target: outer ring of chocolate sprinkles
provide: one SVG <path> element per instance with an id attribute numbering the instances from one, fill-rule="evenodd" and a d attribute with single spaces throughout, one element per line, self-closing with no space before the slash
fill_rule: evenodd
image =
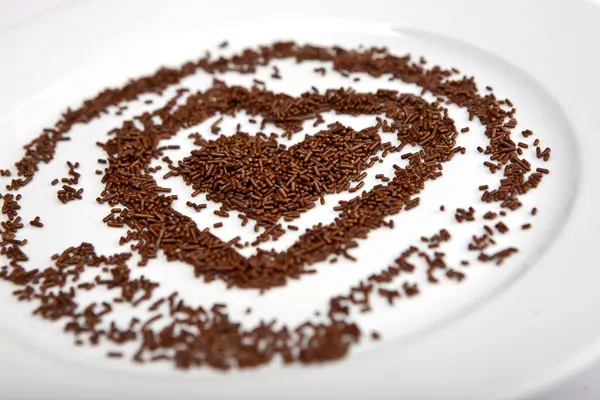
<path id="1" fill-rule="evenodd" d="M 396 169 L 394 180 L 340 205 L 341 225 L 320 227 L 304 234 L 297 245 L 284 254 L 258 253 L 252 271 L 261 281 L 242 274 L 249 269 L 229 246 L 205 231 L 201 231 L 186 217 L 172 210 L 173 195 L 165 195 L 171 190 L 158 187 L 152 178 L 144 179 L 139 173 L 144 163 L 157 155 L 158 149 L 149 148 L 146 155 L 132 153 L 128 161 L 123 154 L 137 147 L 123 145 L 132 139 L 130 127 L 126 125 L 114 132 L 116 137 L 101 146 L 109 153 L 108 166 L 102 180 L 107 185 L 98 202 L 124 206 L 124 211 L 105 222 L 110 226 L 140 225 L 149 230 L 134 230 L 126 241 L 133 241 L 133 249 L 142 253 L 142 266 L 161 249 L 170 260 L 180 259 L 194 265 L 196 275 L 208 280 L 219 278 L 234 286 L 263 289 L 284 284 L 287 278 L 311 272 L 304 265 L 322 261 L 333 253 L 352 259 L 348 252 L 369 230 L 384 226 L 383 217 L 416 207 L 425 181 L 441 176 L 440 165 L 466 149 L 453 146 L 457 133 L 452 123 L 439 125 L 443 118 L 423 118 L 424 125 L 414 124 L 421 111 L 427 116 L 445 114 L 433 104 L 428 106 L 417 97 L 381 90 L 375 95 L 380 98 L 395 99 L 400 106 L 420 104 L 423 110 L 412 114 L 401 107 L 407 127 L 383 125 L 378 127 L 398 134 L 403 142 L 433 148 L 448 146 L 448 154 L 435 154 L 427 150 L 408 155 L 409 167 Z M 155 75 L 134 80 L 121 90 L 107 90 L 79 109 L 67 111 L 57 125 L 32 142 L 25 157 L 16 164 L 18 177 L 13 179 L 6 190 L 15 191 L 31 182 L 40 161 L 49 162 L 53 157 L 54 149 L 74 124 L 87 122 L 99 116 L 108 106 L 134 99 L 144 92 L 159 92 L 200 68 L 208 72 L 231 70 L 252 73 L 257 65 L 279 58 L 295 57 L 298 61 L 309 60 L 333 61 L 335 70 L 345 76 L 355 72 L 366 72 L 375 76 L 390 73 L 396 78 L 414 82 L 455 104 L 467 107 L 471 118 L 477 117 L 485 126 L 490 143 L 483 152 L 491 158 L 485 164 L 493 173 L 504 168 L 505 176 L 498 189 L 486 190 L 481 199 L 485 202 L 499 202 L 504 209 L 514 210 L 520 207 L 519 196 L 538 186 L 545 171 L 528 174 L 531 165 L 519 156 L 516 145 L 510 138 L 510 129 L 518 123 L 492 96 L 479 96 L 472 79 L 449 80 L 454 71 L 441 70 L 433 74 L 408 60 L 389 55 L 385 49 L 370 49 L 360 52 L 339 49 L 334 52 L 314 46 L 300 46 L 293 43 L 277 43 L 272 46 L 246 52 L 244 57 L 213 61 L 208 58 L 186 64 L 179 69 L 161 69 Z M 10 258 L 10 265 L 3 269 L 0 276 L 16 284 L 41 283 L 42 303 L 35 313 L 49 319 L 70 318 L 76 308 L 74 290 L 56 295 L 46 293 L 48 288 L 65 285 L 63 268 L 77 259 L 79 269 L 104 264 L 112 267 L 113 276 L 125 276 L 128 269 L 125 263 L 131 255 L 96 256 L 90 244 L 69 248 L 55 258 L 57 270 L 27 271 L 19 264 L 27 259 L 20 248 L 28 241 L 13 239 L 23 225 L 18 214 L 18 198 L 9 193 L 3 196 L 2 213 L 8 216 L 10 224 L 2 233 L 2 252 Z M 360 283 L 347 298 L 337 297 L 331 300 L 327 324 L 305 323 L 296 329 L 306 338 L 305 328 L 309 329 L 310 345 L 296 344 L 271 349 L 273 355 L 278 354 L 287 362 L 297 361 L 306 363 L 327 361 L 345 356 L 350 345 L 360 338 L 360 331 L 355 324 L 338 319 L 340 315 L 349 316 L 343 299 L 362 307 L 363 312 L 371 309 L 368 299 L 374 288 L 372 283 Z M 157 349 L 171 348 L 177 339 L 162 330 L 160 344 L 149 325 L 154 318 L 143 323 L 142 342 L 135 356 L 136 360 L 172 360 L 179 368 L 206 365 L 216 368 L 249 367 L 263 364 L 272 359 L 255 352 L 250 359 L 239 353 L 228 359 L 222 354 L 211 354 L 203 358 L 191 349 L 177 351 L 174 355 L 150 354 Z M 157 284 L 143 279 L 98 279 L 92 285 L 123 288 L 115 302 L 130 302 L 133 306 L 148 300 Z M 210 309 L 211 322 L 201 331 L 204 337 L 209 336 L 211 346 L 239 337 L 224 334 L 237 329 L 228 320 L 221 306 Z M 287 130 L 288 137 L 298 132 L 298 123 L 315 112 L 286 104 L 282 110 L 290 114 L 261 116 Z M 108 333 L 92 329 L 89 339 L 93 345 L 106 336 L 115 343 L 130 340 L 134 331 L 119 331 L 115 328 Z M 169 107 L 154 112 L 163 119 L 162 127 L 180 128 L 181 109 L 173 110 L 173 99 Z M 289 333 L 275 329 L 272 324 L 260 323 L 257 339 L 272 338 L 288 341 Z M 428 274 L 432 283 L 439 281 L 434 276 L 436 269 L 445 268 L 441 252 L 432 257 L 420 251 L 429 264 Z M 492 254 L 481 252 L 478 259 L 499 263 L 518 250 L 508 248 Z M 132 183 L 120 176 L 123 172 L 138 178 L 139 192 L 132 198 L 124 197 L 123 188 L 133 188 Z M 189 311 L 175 293 L 169 300 L 170 315 Z M 84 309 L 83 316 L 91 320 L 111 312 L 109 305 L 97 314 L 91 304 Z M 66 202 L 69 197 L 81 198 L 81 192 L 65 181 L 62 189 Z M 210 254 L 200 255 L 199 246 L 225 256 L 226 263 L 214 263 Z M 268 219 L 261 228 L 277 236 L 281 229 L 276 220 Z M 408 298 L 417 294 L 419 289 L 406 282 L 401 286 Z M 27 289 L 14 294 L 21 300 L 30 300 L 36 289 Z M 333 234 L 341 227 L 351 232 L 340 241 L 333 242 Z M 185 123 L 193 125 L 205 120 L 192 114 L 184 116 Z M 537 147 L 537 156 L 547 162 L 551 150 Z M 412 270 L 404 252 L 400 259 L 400 270 Z M 461 280 L 462 274 L 449 268 L 445 275 L 451 279 Z M 273 191 L 285 200 L 292 193 L 280 187 Z M 331 108 L 339 112 L 357 112 L 342 104 Z M 80 332 L 83 327 L 71 321 L 67 331 Z M 162 225 L 170 218 L 175 218 L 172 232 Z M 211 90 L 227 91 L 227 87 L 217 81 Z M 381 201 L 391 197 L 396 201 L 381 208 Z M 316 237 L 324 238 L 317 245 L 305 246 Z M 241 199 L 231 204 L 241 208 L 248 205 Z M 384 157 L 394 151 L 381 144 Z M 242 267 L 232 272 L 226 270 L 239 262 Z M 470 208 L 460 215 L 469 219 L 472 212 Z M 280 71 L 274 67 L 273 78 L 281 78 Z M 314 190 L 323 190 L 322 184 L 315 181 Z M 283 273 L 264 274 L 284 267 Z M 318 167 L 313 169 L 316 177 L 322 174 Z M 386 297 L 397 292 L 378 292 Z M 358 217 L 363 225 L 350 223 Z M 213 134 L 219 130 L 218 121 L 213 127 Z M 386 64 L 380 61 L 382 53 L 387 59 Z M 383 110 L 371 109 L 369 113 L 376 114 Z M 150 133 L 153 128 L 143 117 Z M 143 194 L 152 194 L 149 203 Z M 226 217 L 227 209 L 218 212 Z M 353 93 L 342 93 L 347 99 Z M 399 194 L 392 190 L 403 187 Z M 388 63 L 391 56 L 397 63 Z"/>

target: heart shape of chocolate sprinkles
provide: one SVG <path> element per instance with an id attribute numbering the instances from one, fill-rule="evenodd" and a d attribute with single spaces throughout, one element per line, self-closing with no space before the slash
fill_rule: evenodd
<path id="1" fill-rule="evenodd" d="M 256 220 L 255 230 L 263 226 L 266 230 L 253 245 L 268 240 L 269 234 L 275 239 L 284 232 L 281 228 L 280 220 L 291 222 L 309 209 L 313 208 L 318 200 L 327 194 L 344 192 L 349 189 L 352 181 L 362 180 L 366 175 L 365 170 L 375 163 L 368 160 L 380 149 L 381 143 L 377 128 L 373 127 L 357 132 L 340 124 L 333 124 L 329 130 L 319 132 L 288 149 L 273 136 L 266 139 L 239 131 L 232 137 L 222 136 L 216 140 L 210 141 L 180 162 L 174 170 L 195 190 L 192 196 L 205 192 L 208 200 L 221 203 L 220 215 L 227 215 L 228 211 L 235 210 L 241 212 L 242 223 L 247 223 L 249 219 Z"/>
<path id="2" fill-rule="evenodd" d="M 111 161 L 103 179 L 106 185 L 101 200 L 126 206 L 118 221 L 134 228 L 135 249 L 141 253 L 143 265 L 162 249 L 169 260 L 177 259 L 192 265 L 196 275 L 209 280 L 219 278 L 232 286 L 264 289 L 285 284 L 287 280 L 313 271 L 307 267 L 334 254 L 350 257 L 346 250 L 357 246 L 356 239 L 366 238 L 369 231 L 383 226 L 386 217 L 417 206 L 420 199 L 413 197 L 424 188 L 424 182 L 441 176 L 441 163 L 450 160 L 460 148 L 454 148 L 457 132 L 453 121 L 439 104 L 431 104 L 416 96 L 382 89 L 374 93 L 359 93 L 344 89 L 305 93 L 296 98 L 255 87 L 248 89 L 215 81 L 212 88 L 188 96 L 184 105 L 175 106 L 184 89 L 163 108 L 138 117 L 144 128 L 141 132 L 131 121 L 124 124 L 105 145 Z M 153 158 L 161 157 L 159 143 L 183 129 L 192 127 L 215 115 L 233 115 L 241 110 L 285 126 L 291 135 L 304 120 L 329 111 L 343 114 L 385 116 L 391 123 L 378 118 L 376 125 L 357 132 L 340 124 L 335 124 L 287 150 L 273 138 L 254 137 L 240 132 L 230 137 L 223 136 L 207 142 L 171 169 L 167 176 L 179 175 L 199 193 L 206 192 L 208 199 L 222 203 L 222 212 L 237 210 L 266 230 L 262 240 L 281 231 L 280 219 L 291 220 L 310 208 L 324 195 L 348 190 L 351 180 L 360 178 L 369 166 L 369 158 L 382 150 L 382 156 L 400 152 L 406 145 L 421 146 L 421 151 L 401 156 L 409 161 L 406 167 L 395 166 L 395 177 L 385 185 L 380 185 L 336 207 L 339 215 L 332 224 L 320 224 L 305 233 L 284 253 L 260 251 L 248 258 L 241 256 L 233 247 L 237 240 L 225 242 L 207 231 L 200 231 L 193 220 L 173 209 L 172 200 L 145 170 Z M 382 144 L 380 132 L 396 135 L 401 145 Z"/>

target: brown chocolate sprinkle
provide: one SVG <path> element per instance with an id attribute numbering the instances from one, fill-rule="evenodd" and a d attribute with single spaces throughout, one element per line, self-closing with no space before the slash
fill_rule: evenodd
<path id="1" fill-rule="evenodd" d="M 348 89 L 313 90 L 295 98 L 256 86 L 248 89 L 215 81 L 210 89 L 190 94 L 182 106 L 175 103 L 188 90 L 180 88 L 166 106 L 134 118 L 144 126 L 142 131 L 130 120 L 111 132 L 110 141 L 96 144 L 107 153 L 102 192 L 96 202 L 110 205 L 112 211 L 103 221 L 110 227 L 128 227 L 121 244 L 131 242 L 131 249 L 141 255 L 140 267 L 163 252 L 168 261 L 180 260 L 192 266 L 196 276 L 209 281 L 220 278 L 230 287 L 264 290 L 286 284 L 288 280 L 317 271 L 311 265 L 340 257 L 354 259 L 349 252 L 374 229 L 392 225 L 387 217 L 418 206 L 426 182 L 442 177 L 443 164 L 467 149 L 456 145 L 457 130 L 443 103 L 465 107 L 471 120 L 477 118 L 484 126 L 489 143 L 477 150 L 489 158 L 483 164 L 492 172 L 504 173 L 498 188 L 486 188 L 481 200 L 511 211 L 521 207 L 520 196 L 538 187 L 546 172 L 534 171 L 511 137 L 515 110 L 507 111 L 492 93 L 479 94 L 474 79 L 458 75 L 457 70 L 423 66 L 407 57 L 396 57 L 384 48 L 350 50 L 282 42 L 246 50 L 230 58 L 206 56 L 176 68 L 161 68 L 154 74 L 129 81 L 123 88 L 107 89 L 75 109 L 67 109 L 56 124 L 25 146 L 25 154 L 16 164 L 17 175 L 6 188 L 14 192 L 30 183 L 42 164 L 53 160 L 56 148 L 76 124 L 91 122 L 113 107 L 125 110 L 123 103 L 137 99 L 144 94 L 160 94 L 199 69 L 209 73 L 232 71 L 248 74 L 276 59 L 331 62 L 334 70 L 344 76 L 360 72 L 415 83 L 442 100 L 430 103 L 415 95 L 382 89 L 374 93 L 361 93 Z M 391 303 L 420 294 L 419 286 L 403 281 L 401 290 L 379 286 L 416 269 L 412 256 L 426 263 L 429 283 L 438 283 L 441 279 L 462 280 L 466 275 L 447 266 L 444 253 L 438 250 L 451 237 L 445 229 L 428 239 L 424 251 L 414 246 L 402 252 L 393 265 L 351 288 L 348 294 L 330 298 L 325 322 L 307 321 L 294 328 L 263 321 L 246 331 L 228 316 L 225 305 L 217 304 L 209 309 L 188 305 L 175 292 L 167 298 L 153 299 L 152 293 L 159 283 L 132 277 L 127 262 L 133 254 L 97 255 L 92 244 L 84 243 L 52 256 L 53 267 L 28 270 L 22 264 L 28 260 L 22 248 L 28 241 L 15 239 L 22 226 L 17 195 L 9 193 L 2 195 L 2 227 L 0 249 L 10 262 L 0 270 L 0 278 L 19 286 L 14 294 L 18 300 L 35 302 L 35 316 L 65 322 L 64 330 L 77 336 L 77 344 L 138 343 L 133 359 L 138 362 L 167 360 L 184 369 L 201 366 L 223 369 L 256 367 L 279 357 L 285 362 L 316 363 L 342 358 L 361 337 L 360 328 L 349 319 L 352 307 L 368 313 L 374 292 Z M 352 181 L 362 188 L 365 171 L 376 162 L 401 152 L 406 146 L 420 146 L 420 151 L 399 156 L 409 165 L 395 168 L 390 179 L 333 208 L 339 214 L 333 223 L 317 225 L 307 231 L 285 252 L 261 251 L 246 259 L 236 251 L 240 237 L 224 242 L 172 207 L 176 196 L 155 183 L 151 160 L 160 158 L 170 166 L 165 178 L 180 176 L 194 191 L 193 196 L 203 193 L 222 206 L 215 214 L 226 217 L 231 210 L 239 212 L 242 226 L 253 220 L 260 242 L 278 238 L 285 233 L 282 224 L 298 218 L 328 195 L 348 191 Z M 199 148 L 177 164 L 164 155 L 160 142 L 213 117 L 219 118 L 209 128 L 217 136 L 224 116 L 244 111 L 262 121 L 261 130 L 269 123 L 284 130 L 286 139 L 300 132 L 305 121 L 316 118 L 315 126 L 324 122 L 322 112 L 379 117 L 377 124 L 359 131 L 335 122 L 290 148 L 280 143 L 275 135 L 250 135 L 238 130 L 233 136 L 204 140 L 198 135 L 192 137 Z M 99 322 L 110 317 L 114 302 L 134 306 L 149 302 L 151 311 L 166 310 L 143 322 L 134 317 L 128 327 L 102 329 Z M 511 247 L 490 254 L 488 249 L 496 245 L 488 228 L 483 236 L 474 236 L 468 248 L 479 253 L 479 261 L 500 263 L 519 250 Z M 83 190 L 72 187 L 78 183 L 77 163 L 69 163 L 69 173 L 57 195 L 63 203 L 80 198 Z M 113 302 L 83 304 L 76 290 L 116 290 Z M 92 267 L 103 273 L 90 282 L 77 282 L 81 274 Z M 474 220 L 474 208 L 457 212 L 457 220 Z M 394 134 L 400 144 L 383 143 L 379 131 Z M 548 162 L 551 150 L 536 148 L 537 157 Z M 503 223 L 497 223 L 496 230 L 509 230 Z M 277 66 L 271 77 L 281 79 Z M 122 353 L 110 352 L 112 358 Z M 525 138 L 533 132 L 523 131 Z"/>
<path id="2" fill-rule="evenodd" d="M 81 165 L 77 162 L 73 163 L 67 160 L 68 172 L 69 177 L 60 179 L 63 184 L 62 188 L 57 191 L 57 197 L 61 203 L 65 204 L 70 201 L 77 200 L 81 200 L 82 198 L 83 189 L 75 189 L 70 185 L 77 185 L 81 176 L 76 170 Z M 55 185 L 59 183 L 59 179 L 55 179 L 52 181 L 52 185 Z"/>
<path id="3" fill-rule="evenodd" d="M 502 222 L 498 222 L 495 226 L 498 231 L 503 234 L 509 231 L 509 228 Z"/>
<path id="4" fill-rule="evenodd" d="M 446 276 L 450 279 L 457 280 L 455 281 L 459 282 L 463 281 L 466 277 L 467 276 L 463 273 L 459 271 L 457 271 L 453 269 L 447 269 L 446 274 Z"/>
<path id="5" fill-rule="evenodd" d="M 204 204 L 199 204 L 188 201 L 186 202 L 186 206 L 187 206 L 193 209 L 197 212 L 199 212 L 203 209 L 207 208 L 208 205 L 203 203 Z"/>
<path id="6" fill-rule="evenodd" d="M 417 284 L 410 284 L 406 282 L 404 283 L 403 283 L 402 287 L 407 297 L 413 297 L 419 294 L 421 292 L 420 291 Z"/>
<path id="7" fill-rule="evenodd" d="M 530 229 L 532 225 L 529 223 L 525 223 L 527 224 L 524 224 L 521 226 L 522 230 L 526 230 Z"/>
<path id="8" fill-rule="evenodd" d="M 472 207 L 467 208 L 469 209 L 458 208 L 455 213 L 455 217 L 456 221 L 460 223 L 464 221 L 474 221 L 475 219 L 475 209 Z"/>
<path id="9" fill-rule="evenodd" d="M 216 135 L 217 133 L 218 135 L 221 129 L 219 126 L 219 124 L 223 121 L 223 117 L 219 117 L 211 126 L 211 132 Z"/>
<path id="10" fill-rule="evenodd" d="M 523 137 L 527 138 L 528 137 L 534 134 L 533 133 L 531 130 L 526 130 L 522 131 L 522 133 Z"/>
<path id="11" fill-rule="evenodd" d="M 326 69 L 322 67 L 318 67 L 313 70 L 318 73 L 319 73 L 323 76 L 325 76 L 326 72 Z"/>
<path id="12" fill-rule="evenodd" d="M 495 219 L 498 215 L 497 213 L 491 211 L 487 211 L 483 216 L 483 218 L 487 220 L 491 220 Z"/>
<path id="13" fill-rule="evenodd" d="M 490 255 L 482 252 L 478 259 L 484 262 L 495 261 L 496 265 L 501 265 L 505 259 L 518 252 L 518 249 L 512 247 L 497 252 Z"/>
<path id="14" fill-rule="evenodd" d="M 67 161 L 68 170 L 68 174 L 71 178 L 63 178 L 62 177 L 61 182 L 69 185 L 77 185 L 79 182 L 80 174 L 76 172 L 76 169 L 80 166 L 78 162 L 74 163 Z"/>
<path id="15" fill-rule="evenodd" d="M 41 228 L 45 225 L 40 221 L 40 217 L 38 216 L 37 216 L 33 219 L 35 220 L 30 221 L 30 225 L 39 228 Z"/>
<path id="16" fill-rule="evenodd" d="M 273 66 L 273 73 L 271 74 L 271 78 L 276 79 L 280 79 L 282 78 L 280 74 L 280 72 L 277 66 Z"/>
<path id="17" fill-rule="evenodd" d="M 65 204 L 71 201 L 76 200 L 82 200 L 82 195 L 84 188 L 76 189 L 68 185 L 63 185 L 61 189 L 57 191 L 57 197 L 61 203 Z"/>

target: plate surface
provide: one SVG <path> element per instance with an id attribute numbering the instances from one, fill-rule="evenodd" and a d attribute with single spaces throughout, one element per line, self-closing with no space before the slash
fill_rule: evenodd
<path id="1" fill-rule="evenodd" d="M 395 4 L 383 19 L 345 1 L 344 18 L 335 17 L 335 1 L 318 6 L 312 16 L 302 16 L 265 1 L 263 7 L 252 8 L 241 2 L 211 5 L 211 20 L 189 17 L 203 7 L 185 2 L 163 14 L 150 5 L 141 13 L 138 2 L 104 7 L 91 3 L 68 9 L 0 38 L 0 49 L 15 62 L 2 64 L 1 86 L 14 90 L 14 96 L 0 98 L 0 126 L 4 140 L 0 160 L 14 163 L 23 143 L 54 121 L 67 104 L 73 106 L 107 86 L 117 86 L 130 77 L 150 72 L 160 65 L 175 65 L 196 57 L 226 38 L 232 45 L 225 52 L 283 39 L 322 44 L 387 46 L 393 54 L 425 55 L 432 64 L 455 66 L 468 75 L 474 75 L 480 87 L 492 85 L 499 96 L 512 98 L 518 108 L 519 128 L 534 130 L 544 145 L 552 147 L 551 173 L 539 189 L 524 197 L 524 208 L 506 221 L 509 227 L 532 221 L 532 231 L 510 233 L 502 244 L 517 244 L 521 251 L 501 268 L 483 264 L 469 270 L 467 281 L 424 288 L 423 296 L 390 309 L 382 301 L 371 314 L 357 319 L 366 332 L 375 328 L 385 339 L 375 345 L 365 340 L 344 362 L 313 368 L 282 368 L 275 366 L 226 376 L 205 370 L 184 374 L 165 366 L 142 367 L 104 358 L 103 351 L 75 349 L 59 327 L 30 318 L 28 308 L 14 303 L 7 284 L 0 285 L 0 304 L 5 314 L 0 330 L 7 338 L 0 349 L 16 356 L 1 361 L 3 392 L 13 397 L 100 398 L 124 394 L 146 398 L 206 396 L 210 398 L 363 398 L 370 395 L 377 398 L 508 398 L 532 393 L 581 367 L 594 352 L 593 346 L 600 334 L 600 321 L 593 316 L 600 306 L 594 283 L 600 273 L 594 267 L 591 231 L 598 216 L 593 210 L 594 181 L 599 176 L 591 164 L 597 139 L 593 132 L 594 83 L 589 80 L 598 56 L 585 51 L 585 43 L 570 47 L 568 39 L 593 34 L 594 10 L 580 4 L 563 11 L 557 3 L 548 9 L 553 26 L 537 17 L 533 5 L 519 6 L 515 24 L 527 20 L 532 32 L 523 32 L 519 42 L 511 31 L 499 31 L 501 15 L 489 16 L 492 5 L 463 2 L 474 11 L 468 18 L 439 1 L 424 5 Z M 257 311 L 247 320 L 276 317 L 293 325 L 326 304 L 327 299 L 390 264 L 404 248 L 444 227 L 452 232 L 454 239 L 444 250 L 457 262 L 466 256 L 464 239 L 474 230 L 454 222 L 452 209 L 479 205 L 477 185 L 493 179 L 480 164 L 483 160 L 473 148 L 484 141 L 481 125 L 468 122 L 464 110 L 450 109 L 458 127 L 469 126 L 472 130 L 458 141 L 469 149 L 467 155 L 449 164 L 443 179 L 427 185 L 418 209 L 395 216 L 396 229 L 375 231 L 353 254 L 360 262 L 319 265 L 317 274 L 262 296 L 249 291 L 226 291 L 221 283 L 204 284 L 194 279 L 188 267 L 155 263 L 142 272 L 162 282 L 166 293 L 176 288 L 197 304 L 224 302 L 241 317 L 248 303 Z M 93 196 L 67 207 L 59 206 L 49 182 L 61 174 L 65 160 L 81 161 L 85 193 L 98 193 L 102 186 L 92 171 L 101 152 L 92 145 L 121 120 L 167 100 L 148 96 L 130 107 L 124 117 L 110 116 L 72 131 L 73 140 L 60 148 L 54 163 L 43 167 L 33 183 L 23 191 L 23 219 L 46 214 L 44 230 L 27 232 L 32 262 L 46 265 L 54 251 L 84 241 L 95 243 L 103 253 L 114 252 L 120 233 L 108 233 L 100 221 L 108 210 L 94 203 Z M 361 92 L 383 87 L 418 93 L 414 86 L 362 77 L 360 83 L 332 76 L 317 79 L 310 64 L 280 63 L 283 80 L 267 82 L 269 89 L 297 95 L 314 85 L 321 89 L 352 86 Z M 330 205 L 352 195 L 340 196 L 309 212 L 298 224 L 302 228 L 333 217 Z M 328 120 L 338 120 L 358 128 L 373 122 L 371 117 L 352 118 L 329 115 Z M 183 146 L 172 158 L 183 158 L 193 147 L 184 131 L 172 142 Z M 216 233 L 224 240 L 239 235 L 237 217 Z M 164 181 L 180 195 L 181 212 L 191 190 L 178 181 Z M 198 90 L 210 84 L 211 77 L 199 74 L 184 83 Z M 250 85 L 252 77 L 229 74 L 219 77 L 232 84 Z M 270 247 L 285 249 L 296 237 L 289 233 Z M 252 129 L 245 116 L 224 123 L 224 132 L 239 122 Z M 201 213 L 195 220 L 207 227 L 218 221 Z M 38 54 L 48 66 L 42 71 L 29 64 Z M 390 161 L 369 174 L 392 172 Z M 195 129 L 208 137 L 211 120 Z M 58 43 L 53 56 L 44 50 L 45 44 Z M 527 214 L 534 204 L 541 211 L 533 220 Z M 36 386 L 29 385 L 23 372 L 36 376 Z M 139 12 L 134 29 L 124 22 Z M 455 18 L 452 30 L 443 17 L 449 14 Z M 428 19 L 418 12 L 430 6 Z M 142 103 L 147 97 L 155 100 L 152 106 Z M 258 74 L 268 80 L 268 67 Z M 85 25 L 81 35 L 71 34 Z M 451 211 L 438 211 L 441 203 Z M 103 40 L 98 36 L 110 26 Z"/>

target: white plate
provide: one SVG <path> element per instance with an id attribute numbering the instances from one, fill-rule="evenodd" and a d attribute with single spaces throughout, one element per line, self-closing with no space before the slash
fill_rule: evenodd
<path id="1" fill-rule="evenodd" d="M 583 3 L 572 4 L 465 2 L 370 2 L 335 1 L 288 4 L 234 1 L 211 4 L 177 2 L 165 9 L 160 1 L 83 3 L 0 37 L 1 67 L 0 127 L 4 141 L 0 158 L 7 165 L 18 157 L 20 146 L 52 122 L 67 105 L 74 105 L 106 86 L 120 85 L 127 77 L 149 72 L 162 64 L 177 65 L 228 38 L 232 50 L 280 39 L 343 45 L 387 45 L 393 53 L 424 55 L 431 61 L 475 75 L 480 86 L 493 85 L 498 95 L 512 98 L 518 108 L 519 128 L 531 128 L 552 151 L 551 172 L 540 189 L 524 197 L 525 207 L 507 223 L 514 227 L 531 219 L 533 230 L 511 232 L 505 244 L 518 244 L 522 251 L 499 269 L 487 264 L 471 268 L 466 282 L 426 288 L 421 298 L 389 308 L 382 303 L 369 315 L 358 320 L 363 328 L 381 331 L 385 339 L 375 346 L 367 340 L 340 363 L 318 367 L 269 368 L 225 375 L 203 370 L 185 374 L 163 366 L 139 366 L 123 361 L 106 360 L 101 350 L 76 349 L 57 326 L 31 318 L 26 306 L 14 304 L 8 284 L 0 284 L 0 306 L 4 313 L 0 328 L 7 340 L 1 342 L 1 394 L 13 398 L 48 398 L 77 399 L 118 397 L 161 398 L 349 398 L 472 399 L 525 397 L 578 370 L 598 354 L 596 339 L 600 337 L 600 294 L 594 286 L 598 278 L 592 237 L 598 216 L 593 207 L 598 175 L 592 164 L 598 139 L 593 130 L 598 83 L 592 79 L 600 63 L 590 40 L 600 31 L 596 9 Z M 170 266 L 168 275 L 160 262 L 143 271 L 202 304 L 225 300 L 238 315 L 251 302 L 257 317 L 282 316 L 285 322 L 295 323 L 324 305 L 328 298 L 390 263 L 408 245 L 444 226 L 455 236 L 446 251 L 458 261 L 463 257 L 461 237 L 474 230 L 452 222 L 452 212 L 439 213 L 440 203 L 450 209 L 477 204 L 477 186 L 488 177 L 474 148 L 480 142 L 481 128 L 467 122 L 462 110 L 451 110 L 458 126 L 472 126 L 460 144 L 471 148 L 470 154 L 449 164 L 444 179 L 426 186 L 419 209 L 397 215 L 395 231 L 377 231 L 353 253 L 361 262 L 319 266 L 319 273 L 261 297 L 249 291 L 225 291 L 220 283 L 199 284 L 186 266 Z M 119 120 L 112 116 L 73 130 L 73 141 L 61 147 L 53 164 L 43 167 L 33 183 L 23 191 L 23 219 L 41 214 L 46 228 L 27 232 L 32 262 L 46 265 L 52 252 L 84 240 L 94 242 L 103 253 L 115 251 L 115 233 L 108 234 L 100 221 L 108 211 L 92 201 L 101 186 L 93 171 L 101 154 L 93 144 Z M 49 181 L 63 174 L 65 159 L 81 161 L 86 200 L 64 207 L 57 205 Z M 270 89 L 298 93 L 315 84 L 323 88 L 349 84 L 340 78 L 315 78 L 309 65 L 280 64 L 284 80 L 270 83 Z M 323 207 L 302 218 L 302 227 L 331 216 Z M 234 221 L 216 233 L 223 238 L 236 236 L 239 229 Z M 355 87 L 366 92 L 383 84 L 365 77 Z M 251 77 L 229 76 L 227 82 L 249 85 Z M 183 133 L 177 139 L 184 147 L 175 159 L 191 149 Z M 211 81 L 200 75 L 189 82 L 199 88 Z M 168 180 L 178 194 L 189 193 L 189 189 Z M 534 204 L 541 210 L 534 219 L 526 215 Z M 277 246 L 287 246 L 294 238 L 288 234 Z M 144 104 L 135 104 L 127 115 L 134 115 Z M 365 119 L 345 120 L 359 127 Z M 416 88 L 394 83 L 404 91 Z M 200 219 L 199 223 L 210 225 L 215 221 Z M 59 222 L 68 215 L 68 226 Z M 207 132 L 208 122 L 198 129 Z"/>

